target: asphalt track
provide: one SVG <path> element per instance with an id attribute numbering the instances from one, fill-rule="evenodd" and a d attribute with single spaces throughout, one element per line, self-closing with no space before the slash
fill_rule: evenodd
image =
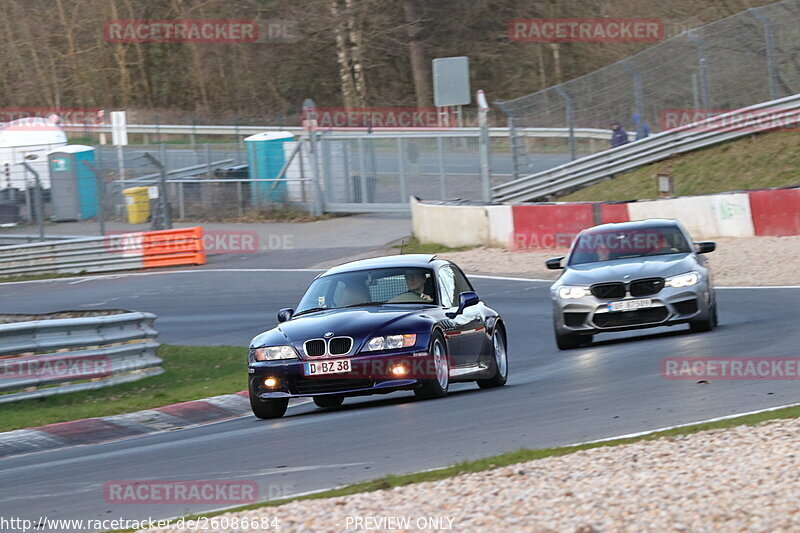
<path id="1" fill-rule="evenodd" d="M 469 383 L 456 386 L 447 398 L 419 403 L 407 392 L 347 400 L 341 410 L 325 412 L 308 403 L 292 406 L 284 419 L 262 422 L 250 416 L 204 426 L 109 443 L 39 453 L 0 460 L 0 508 L 4 517 L 97 518 L 170 517 L 208 509 L 186 505 L 108 505 L 103 499 L 103 483 L 114 480 L 253 480 L 259 483 L 261 498 L 278 497 L 375 478 L 387 474 L 419 471 L 517 449 L 558 446 L 798 402 L 800 394 L 794 381 L 730 381 L 705 384 L 661 379 L 660 360 L 669 356 L 797 356 L 800 334 L 796 325 L 800 288 L 719 290 L 720 327 L 711 333 L 689 334 L 685 326 L 601 336 L 593 346 L 567 352 L 558 352 L 552 339 L 547 282 L 472 278 L 482 299 L 503 314 L 509 331 L 510 378 L 506 388 L 484 391 Z M 251 264 L 228 261 L 223 265 L 171 273 L 0 285 L 0 312 L 41 312 L 61 309 L 126 308 L 157 313 L 162 342 L 184 344 L 226 344 L 244 346 L 259 331 L 274 326 L 276 309 L 294 305 L 315 271 L 260 271 Z M 301 257 L 286 258 L 277 264 L 300 263 Z"/>

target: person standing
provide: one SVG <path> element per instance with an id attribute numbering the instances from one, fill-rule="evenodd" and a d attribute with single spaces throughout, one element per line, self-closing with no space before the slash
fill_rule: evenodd
<path id="1" fill-rule="evenodd" d="M 628 136 L 627 132 L 623 129 L 621 124 L 617 121 L 614 121 L 611 126 L 612 131 L 611 144 L 611 148 L 615 148 L 623 145 L 628 142 Z"/>

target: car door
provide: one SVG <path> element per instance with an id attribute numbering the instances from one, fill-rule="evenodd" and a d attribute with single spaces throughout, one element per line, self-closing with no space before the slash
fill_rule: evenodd
<path id="1" fill-rule="evenodd" d="M 485 337 L 485 327 L 480 304 L 466 308 L 460 315 L 447 321 L 447 328 L 446 335 L 449 352 L 453 366 L 468 366 L 476 364 L 484 347 Z M 437 276 L 442 307 L 447 307 L 447 312 L 455 312 L 458 307 L 459 296 L 461 292 L 474 290 L 456 265 L 446 264 L 439 268 Z"/>

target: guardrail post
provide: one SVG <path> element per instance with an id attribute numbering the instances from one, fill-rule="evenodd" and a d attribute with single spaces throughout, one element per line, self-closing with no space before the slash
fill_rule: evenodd
<path id="1" fill-rule="evenodd" d="M 39 175 L 33 167 L 26 162 L 22 162 L 24 167 L 33 174 L 35 187 L 34 191 L 35 215 L 40 240 L 45 241 L 44 226 L 43 199 L 41 184 L 39 177 Z"/>
<path id="2" fill-rule="evenodd" d="M 572 99 L 569 95 L 560 85 L 555 85 L 554 90 L 564 99 L 566 110 L 566 119 L 569 131 L 569 148 L 571 161 L 576 159 L 576 152 L 574 128 L 574 112 Z"/>
<path id="3" fill-rule="evenodd" d="M 517 151 L 517 130 L 516 130 L 514 117 L 508 116 L 507 123 L 508 121 L 509 138 L 512 160 L 512 172 L 514 180 L 519 179 L 520 175 L 519 168 L 519 159 Z"/>
<path id="4" fill-rule="evenodd" d="M 698 54 L 698 62 L 700 78 L 700 89 L 703 107 L 706 111 L 710 110 L 709 84 L 708 79 L 706 53 L 704 41 L 698 36 L 694 30 L 690 30 L 687 34 L 688 38 L 695 44 Z"/>
<path id="5" fill-rule="evenodd" d="M 639 72 L 634 67 L 629 64 L 627 60 L 623 60 L 619 62 L 631 76 L 634 84 L 634 101 L 637 114 L 639 118 L 637 125 L 637 139 L 640 139 L 644 137 L 644 127 L 645 123 L 644 116 L 644 99 L 641 76 Z"/>
<path id="6" fill-rule="evenodd" d="M 762 23 L 763 27 L 768 71 L 770 92 L 771 99 L 774 100 L 778 99 L 778 81 L 777 70 L 775 62 L 774 46 L 773 27 L 772 21 L 757 8 L 749 8 L 747 11 L 754 15 Z"/>

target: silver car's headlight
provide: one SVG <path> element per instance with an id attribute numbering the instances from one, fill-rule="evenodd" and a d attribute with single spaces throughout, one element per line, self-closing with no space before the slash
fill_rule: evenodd
<path id="1" fill-rule="evenodd" d="M 397 349 L 407 347 L 413 347 L 416 343 L 416 334 L 403 334 L 401 335 L 392 335 L 376 337 L 372 338 L 365 346 L 362 351 L 374 351 L 392 349 Z"/>
<path id="2" fill-rule="evenodd" d="M 558 296 L 563 299 L 575 299 L 584 297 L 590 295 L 591 293 L 588 287 L 578 286 L 563 286 L 558 288 Z"/>
<path id="3" fill-rule="evenodd" d="M 665 286 L 669 287 L 678 288 L 688 287 L 697 284 L 700 280 L 700 275 L 696 272 L 690 272 L 681 274 L 667 278 L 665 281 Z"/>
<path id="4" fill-rule="evenodd" d="M 287 345 L 280 346 L 272 346 L 257 348 L 254 351 L 254 359 L 257 361 L 282 360 L 291 359 L 295 359 L 298 357 L 294 347 Z"/>

